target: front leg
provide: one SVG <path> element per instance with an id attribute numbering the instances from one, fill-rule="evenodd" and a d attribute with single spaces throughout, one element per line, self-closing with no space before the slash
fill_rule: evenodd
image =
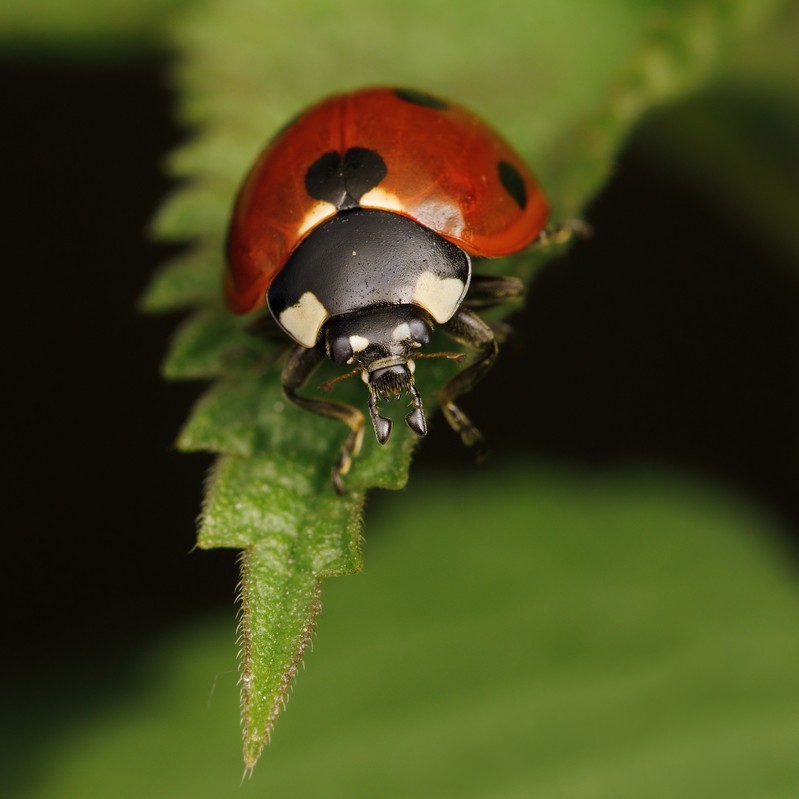
<path id="1" fill-rule="evenodd" d="M 498 353 L 498 346 L 492 329 L 475 314 L 464 308 L 460 308 L 454 316 L 443 326 L 443 330 L 455 340 L 478 350 L 478 358 L 473 363 L 453 377 L 441 390 L 439 398 L 445 417 L 454 431 L 459 434 L 465 445 L 476 447 L 478 461 L 484 457 L 485 447 L 482 435 L 469 419 L 453 401 L 456 397 L 471 390 L 490 368 Z"/>
<path id="2" fill-rule="evenodd" d="M 296 391 L 305 385 L 323 359 L 325 354 L 321 347 L 309 348 L 296 344 L 291 351 L 282 373 L 281 380 L 284 395 L 288 400 L 302 408 L 322 416 L 341 421 L 349 427 L 350 432 L 332 469 L 332 479 L 335 490 L 341 495 L 345 492 L 342 478 L 350 469 L 353 457 L 359 454 L 363 442 L 364 420 L 363 414 L 352 406 L 328 400 L 314 399 L 298 395 Z"/>

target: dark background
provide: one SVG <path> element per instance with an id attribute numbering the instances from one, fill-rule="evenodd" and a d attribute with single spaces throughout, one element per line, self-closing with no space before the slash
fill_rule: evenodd
<path id="1" fill-rule="evenodd" d="M 5 660 L 5 684 L 33 726 L 30 686 L 62 703 L 91 701 L 151 636 L 216 607 L 233 614 L 235 555 L 224 551 L 191 553 L 203 481 L 211 457 L 179 454 L 170 445 L 202 385 L 163 383 L 157 370 L 178 317 L 141 317 L 134 306 L 155 268 L 172 250 L 148 241 L 144 231 L 154 209 L 170 187 L 159 168 L 166 153 L 185 137 L 173 120 L 161 61 L 112 67 L 10 62 L 0 64 L 4 125 L 3 183 L 5 240 L 3 451 L 5 455 L 2 578 L 7 633 L 16 657 Z M 785 551 L 794 557 L 798 532 L 799 274 L 692 195 L 692 189 L 654 167 L 632 142 L 608 188 L 586 213 L 597 233 L 541 272 L 494 374 L 465 403 L 489 439 L 495 460 L 523 454 L 597 468 L 642 463 L 684 468 L 732 486 L 786 522 Z M 416 481 L 433 469 L 474 469 L 450 431 L 438 423 L 413 467 Z"/>

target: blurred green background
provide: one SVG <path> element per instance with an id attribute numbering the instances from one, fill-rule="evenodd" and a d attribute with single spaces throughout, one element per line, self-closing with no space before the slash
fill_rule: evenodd
<path id="1" fill-rule="evenodd" d="M 459 479 L 417 477 L 406 494 L 380 497 L 368 515 L 369 544 L 365 574 L 327 583 L 317 641 L 282 720 L 251 781 L 239 787 L 237 694 L 231 618 L 212 617 L 163 639 L 136 658 L 129 676 L 102 706 L 71 721 L 40 757 L 35 770 L 39 787 L 23 796 L 218 797 L 240 795 L 362 797 L 385 796 L 754 797 L 795 795 L 799 771 L 795 748 L 799 742 L 799 602 L 791 571 L 782 560 L 773 523 L 719 488 L 655 474 L 579 475 L 520 462 Z"/>
<path id="2" fill-rule="evenodd" d="M 171 122 L 169 16 L 184 3 L 6 4 L 0 18 L 4 44 L 0 74 L 6 106 L 4 169 L 9 243 L 9 410 L 3 431 L 12 471 L 2 512 L 8 539 L 2 574 L 11 653 L 3 662 L 2 794 L 15 797 L 280 795 L 297 796 L 795 797 L 799 792 L 799 595 L 796 558 L 799 469 L 799 313 L 799 112 L 796 3 L 731 57 L 712 82 L 645 117 L 628 143 L 608 187 L 586 212 L 597 234 L 540 273 L 495 373 L 467 405 L 493 445 L 491 462 L 475 470 L 437 419 L 402 494 L 375 494 L 366 512 L 365 574 L 326 582 L 316 643 L 262 762 L 242 788 L 235 660 L 235 556 L 232 552 L 189 553 L 207 457 L 177 455 L 168 448 L 199 385 L 162 386 L 156 367 L 177 317 L 142 321 L 132 309 L 152 269 L 174 250 L 145 241 L 140 232 L 168 187 L 158 165 L 186 133 Z"/>

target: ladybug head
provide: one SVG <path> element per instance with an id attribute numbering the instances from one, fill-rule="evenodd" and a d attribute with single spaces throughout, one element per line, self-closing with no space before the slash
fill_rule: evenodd
<path id="1" fill-rule="evenodd" d="M 414 405 L 405 418 L 408 425 L 418 436 L 425 436 L 427 429 L 421 398 L 414 384 L 413 377 L 415 364 L 413 359 L 418 349 L 429 342 L 432 328 L 430 317 L 419 307 L 412 305 L 375 307 L 364 312 L 335 317 L 327 324 L 326 337 L 327 352 L 334 362 L 341 365 L 353 365 L 369 388 L 369 410 L 377 439 L 382 444 L 386 443 L 393 429 L 391 420 L 379 414 L 378 399 L 399 398 L 406 391 Z"/>

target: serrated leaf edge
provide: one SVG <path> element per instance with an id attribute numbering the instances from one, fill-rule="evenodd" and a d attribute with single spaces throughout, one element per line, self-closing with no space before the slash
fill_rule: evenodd
<path id="1" fill-rule="evenodd" d="M 245 764 L 244 777 L 250 777 L 263 750 L 270 741 L 272 732 L 280 712 L 285 706 L 294 677 L 307 647 L 312 639 L 316 626 L 316 620 L 321 610 L 321 576 L 316 579 L 312 591 L 310 612 L 295 644 L 295 654 L 281 677 L 280 686 L 273 706 L 262 730 L 254 730 L 250 710 L 253 693 L 253 633 L 251 625 L 250 587 L 251 581 L 250 565 L 256 547 L 250 546 L 241 551 L 239 558 L 240 579 L 237 592 L 239 607 L 238 641 L 239 645 L 241 720 L 243 735 L 243 756 Z"/>

